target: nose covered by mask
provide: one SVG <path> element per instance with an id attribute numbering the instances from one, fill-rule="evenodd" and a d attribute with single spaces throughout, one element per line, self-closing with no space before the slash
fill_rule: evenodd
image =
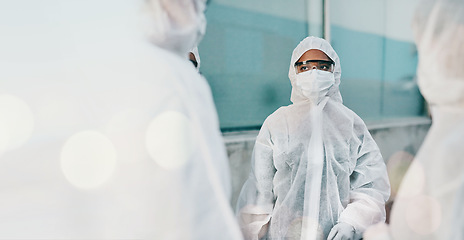
<path id="1" fill-rule="evenodd" d="M 325 71 L 314 69 L 304 72 L 300 73 L 296 75 L 296 79 L 295 86 L 308 100 L 314 104 L 319 104 L 322 99 L 327 95 L 331 87 L 335 84 L 334 73 Z"/>

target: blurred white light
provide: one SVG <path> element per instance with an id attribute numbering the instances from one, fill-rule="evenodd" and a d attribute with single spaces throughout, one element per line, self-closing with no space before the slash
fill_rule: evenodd
<path id="1" fill-rule="evenodd" d="M 62 149 L 61 156 L 61 166 L 63 173 L 68 181 L 75 186 L 79 188 L 89 189 L 98 187 L 108 180 L 112 175 L 115 169 L 117 156 L 115 148 L 110 140 L 100 133 L 91 131 L 85 131 L 76 134 L 69 138 Z"/>
<path id="2" fill-rule="evenodd" d="M 390 181 L 391 187 L 391 198 L 395 197 L 398 191 L 401 182 L 408 169 L 414 158 L 415 157 L 411 154 L 407 152 L 403 151 L 399 151 L 395 153 L 389 158 L 389 159 L 387 163 L 387 169 Z"/>
<path id="3" fill-rule="evenodd" d="M 424 190 L 426 179 L 424 168 L 421 162 L 419 161 L 413 161 L 408 170 L 404 178 L 403 177 L 403 182 L 408 182 L 408 184 L 401 188 L 400 187 L 401 197 L 402 199 L 406 199 L 417 196 L 418 195 Z"/>
<path id="4" fill-rule="evenodd" d="M 146 137 L 146 147 L 150 156 L 155 160 L 155 162 L 164 168 L 169 169 L 175 169 L 184 165 L 193 153 L 195 146 L 195 142 L 192 135 L 192 125 L 189 119 L 181 113 L 173 111 L 167 111 L 156 117 L 149 125 Z"/>
<path id="5" fill-rule="evenodd" d="M 34 117 L 32 112 L 30 108 L 24 101 L 17 97 L 10 95 L 6 94 L 2 94 L 0 97 L 0 156 L 4 151 L 12 150 L 18 148 L 22 145 L 29 140 L 33 131 L 34 127 Z"/>
<path id="6" fill-rule="evenodd" d="M 423 195 L 421 195 L 414 198 L 409 202 L 408 207 L 406 211 L 406 220 L 409 227 L 415 232 L 422 235 L 427 235 L 432 233 L 437 230 L 441 223 L 442 219 L 441 211 L 441 207 L 438 201 L 431 197 Z"/>

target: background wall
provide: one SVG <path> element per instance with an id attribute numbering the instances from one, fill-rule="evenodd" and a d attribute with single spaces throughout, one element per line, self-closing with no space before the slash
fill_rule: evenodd
<path id="1" fill-rule="evenodd" d="M 342 79 L 341 90 L 345 104 L 365 119 L 382 119 L 386 118 L 419 116 L 424 114 L 423 101 L 415 81 L 415 75 L 417 64 L 417 52 L 413 40 L 411 24 L 415 7 L 418 1 L 414 0 L 410 1 L 388 0 L 382 1 L 358 0 L 332 0 L 330 10 L 332 44 L 340 56 L 342 63 Z"/>

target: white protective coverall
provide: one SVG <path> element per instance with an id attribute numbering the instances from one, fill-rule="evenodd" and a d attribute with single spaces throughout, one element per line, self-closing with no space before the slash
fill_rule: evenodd
<path id="1" fill-rule="evenodd" d="M 389 196 L 390 188 L 385 165 L 379 150 L 362 120 L 353 112 L 343 105 L 339 89 L 341 70 L 339 57 L 327 41 L 314 37 L 308 37 L 297 46 L 291 58 L 289 76 L 292 86 L 291 100 L 293 104 L 285 107 L 281 107 L 266 119 L 257 138 L 252 159 L 252 168 L 248 179 L 244 185 L 237 204 L 237 213 L 242 231 L 246 239 L 258 239 L 259 230 L 268 228 L 266 239 L 326 239 L 333 226 L 338 223 L 347 223 L 355 228 L 357 238 L 370 225 L 385 220 L 385 203 Z M 296 72 L 293 64 L 309 49 L 317 49 L 323 52 L 335 62 L 334 74 L 335 83 L 317 106 L 307 99 L 296 85 Z"/>
<path id="2" fill-rule="evenodd" d="M 406 239 L 410 240 L 419 239 L 464 239 L 464 109 L 464 2 L 460 0 L 428 0 L 420 2 L 413 23 L 416 44 L 418 48 L 419 62 L 417 74 L 420 91 L 430 105 L 433 122 L 428 134 L 403 180 L 393 206 L 389 225 L 381 224 L 372 227 L 365 233 L 365 239 Z"/>
<path id="3" fill-rule="evenodd" d="M 0 53 L 0 180 L 0 239 L 243 239 L 228 201 L 231 189 L 227 159 L 209 86 L 187 59 L 188 51 L 194 47 L 202 36 L 205 25 L 203 12 L 205 7 L 204 0 L 95 0 L 73 1 L 52 0 L 44 1 L 29 0 L 21 1 L 0 1 Z"/>

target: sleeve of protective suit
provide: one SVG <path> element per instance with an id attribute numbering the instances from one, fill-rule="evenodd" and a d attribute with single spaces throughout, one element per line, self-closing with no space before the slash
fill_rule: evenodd
<path id="1" fill-rule="evenodd" d="M 385 207 L 385 203 L 389 197 L 390 193 L 390 187 L 387 173 L 385 165 L 378 147 L 368 131 L 362 120 L 358 119 L 354 126 L 354 133 L 358 133 L 359 144 L 356 155 L 357 156 L 356 165 L 350 177 L 350 202 L 340 216 L 338 221 L 347 223 L 353 226 L 356 230 L 356 235 L 360 236 L 368 226 L 376 223 L 385 221 L 386 216 Z"/>
<path id="2" fill-rule="evenodd" d="M 274 204 L 273 183 L 273 178 L 276 170 L 273 164 L 273 154 L 271 136 L 266 123 L 264 123 L 257 138 L 253 151 L 250 175 L 248 179 L 245 183 L 240 194 L 237 205 L 237 215 L 240 226 L 246 240 L 257 240 L 265 235 L 267 226 L 269 222 Z"/>

